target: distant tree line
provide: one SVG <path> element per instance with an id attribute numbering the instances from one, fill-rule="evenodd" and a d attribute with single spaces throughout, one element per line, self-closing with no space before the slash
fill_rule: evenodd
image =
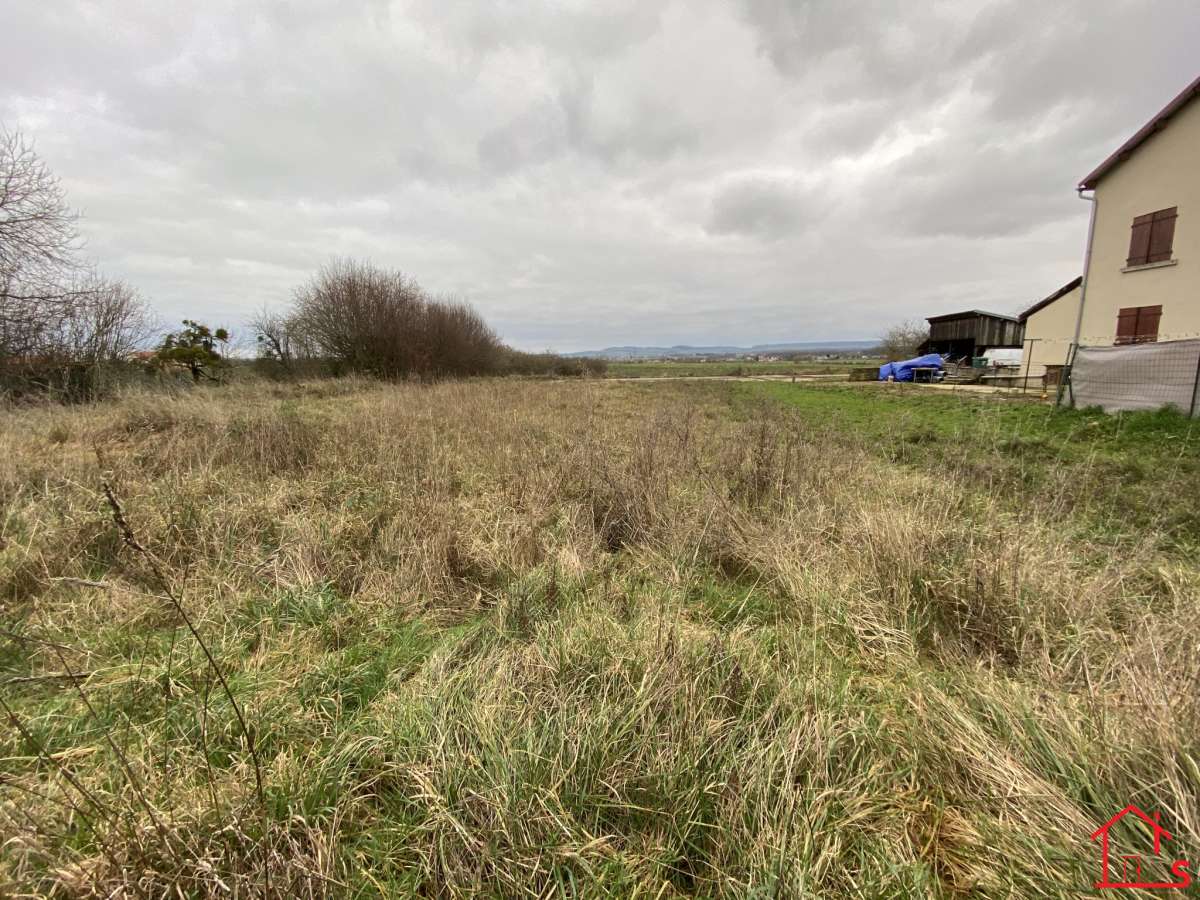
<path id="1" fill-rule="evenodd" d="M 0 395 L 49 395 L 65 400 L 93 399 L 118 379 L 146 371 L 179 372 L 196 383 L 219 380 L 232 362 L 226 349 L 232 336 L 225 330 L 187 319 L 182 329 L 163 335 L 149 307 L 130 285 L 103 276 L 82 258 L 76 214 L 68 205 L 62 186 L 21 133 L 0 130 Z M 461 300 L 430 295 L 409 276 L 362 261 L 345 259 L 329 262 L 297 291 L 287 312 L 262 312 L 251 321 L 262 368 L 279 377 L 355 373 L 387 379 L 437 379 L 506 374 L 563 375 L 602 374 L 604 362 L 519 352 L 505 345 L 475 310 Z"/>

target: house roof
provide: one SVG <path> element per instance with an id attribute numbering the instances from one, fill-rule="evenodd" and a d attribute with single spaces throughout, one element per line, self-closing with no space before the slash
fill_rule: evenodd
<path id="1" fill-rule="evenodd" d="M 926 321 L 931 323 L 941 321 L 979 316 L 1015 322 L 1019 320 L 1015 317 L 976 309 L 956 313 L 944 314 L 931 317 L 927 317 Z"/>
<path id="2" fill-rule="evenodd" d="M 1113 816 L 1091 835 L 1091 839 L 1096 839 L 1100 837 L 1118 821 L 1128 814 L 1133 814 L 1154 829 L 1156 854 L 1159 840 L 1164 837 L 1170 840 L 1172 836 L 1157 820 L 1157 812 L 1154 819 L 1135 806 L 1129 805 Z"/>
<path id="3" fill-rule="evenodd" d="M 1200 94 L 1200 78 L 1199 76 L 1119 148 L 1078 184 L 1078 190 L 1094 189 L 1101 179 L 1133 154 L 1138 147 L 1152 136 L 1165 127 L 1169 119 Z"/>
<path id="4" fill-rule="evenodd" d="M 1022 323 L 1026 322 L 1029 317 L 1043 309 L 1062 297 L 1070 293 L 1082 284 L 1082 275 L 1074 279 L 1047 297 L 1039 301 L 1017 315 L 1017 320 Z"/>

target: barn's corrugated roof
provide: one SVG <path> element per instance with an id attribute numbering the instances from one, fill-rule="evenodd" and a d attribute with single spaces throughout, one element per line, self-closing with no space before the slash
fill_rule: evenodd
<path id="1" fill-rule="evenodd" d="M 955 319 L 981 316 L 1008 321 L 1014 322 L 1018 321 L 1017 317 L 976 309 L 955 313 L 944 314 L 932 317 L 927 317 L 926 321 L 930 323 Z"/>

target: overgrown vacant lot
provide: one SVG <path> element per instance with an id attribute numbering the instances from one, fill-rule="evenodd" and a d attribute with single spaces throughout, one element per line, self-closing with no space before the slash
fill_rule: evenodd
<path id="1" fill-rule="evenodd" d="M 78 896 L 848 896 L 1079 896 L 1099 874 L 1090 832 L 1128 802 L 1161 812 L 1174 837 L 1172 859 L 1200 856 L 1200 651 L 1197 646 L 1200 436 L 1174 415 L 1115 418 L 871 385 L 857 389 L 765 384 L 476 383 L 396 387 L 348 381 L 291 387 L 252 385 L 126 399 L 97 407 L 4 412 L 0 437 L 1 710 L 6 720 L 0 751 L 0 893 Z M 107 483 L 129 529 L 124 542 L 103 484 Z"/>

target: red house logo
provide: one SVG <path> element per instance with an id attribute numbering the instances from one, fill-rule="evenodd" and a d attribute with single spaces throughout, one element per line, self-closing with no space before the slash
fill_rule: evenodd
<path id="1" fill-rule="evenodd" d="M 1091 839 L 1101 841 L 1102 879 L 1094 883 L 1095 888 L 1131 888 L 1156 889 L 1187 888 L 1191 883 L 1191 877 L 1187 870 L 1189 863 L 1185 860 L 1176 860 L 1170 867 L 1171 874 L 1180 880 L 1172 882 L 1142 881 L 1142 857 L 1137 854 L 1110 856 L 1110 830 L 1127 815 L 1135 816 L 1151 828 L 1153 837 L 1153 856 L 1159 857 L 1162 840 L 1172 840 L 1172 835 L 1161 826 L 1157 812 L 1150 816 L 1136 806 L 1129 805 L 1112 817 L 1091 835 Z"/>

